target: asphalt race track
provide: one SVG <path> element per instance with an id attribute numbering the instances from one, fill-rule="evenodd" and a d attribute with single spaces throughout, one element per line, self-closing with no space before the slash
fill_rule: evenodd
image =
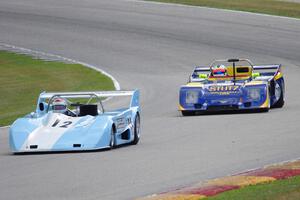
<path id="1" fill-rule="evenodd" d="M 0 1 L 0 42 L 60 55 L 98 66 L 110 73 L 120 82 L 122 89 L 140 88 L 141 92 L 142 118 L 142 142 L 136 146 L 128 146 L 109 151 L 81 153 L 40 154 L 13 156 L 8 149 L 8 129 L 0 129 L 0 199 L 6 200 L 63 199 L 107 200 L 128 199 L 176 188 L 199 181 L 239 172 L 271 163 L 300 158 L 300 94 L 299 90 L 300 62 L 300 20 L 202 8 L 119 0 L 53 0 L 49 1 L 27 0 Z M 183 118 L 177 110 L 178 89 L 180 85 L 185 83 L 193 66 L 209 64 L 214 58 L 242 57 L 252 59 L 254 63 L 283 63 L 286 80 L 286 104 L 283 109 L 274 109 L 267 113 L 208 115 Z M 5 94 L 1 94 L 1 98 L 5 98 Z"/>

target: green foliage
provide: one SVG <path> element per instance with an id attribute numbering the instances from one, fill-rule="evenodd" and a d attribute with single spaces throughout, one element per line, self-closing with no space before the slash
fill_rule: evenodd
<path id="1" fill-rule="evenodd" d="M 205 200 L 242 200 L 279 200 L 299 200 L 300 198 L 300 176 L 295 176 L 297 177 L 294 177 L 282 180 L 278 180 L 270 183 L 260 184 L 246 187 L 236 190 L 229 191 L 210 198 L 205 198 Z"/>
<path id="2" fill-rule="evenodd" d="M 92 69 L 90 69 L 78 64 L 67 64 L 62 62 L 46 61 L 32 58 L 31 56 L 17 54 L 5 51 L 0 51 L 0 96 L 1 94 L 0 103 L 0 126 L 9 125 L 17 118 L 31 112 L 35 109 L 38 96 L 42 91 L 74 91 L 97 90 L 113 90 L 114 86 L 112 80 L 106 76 Z"/>

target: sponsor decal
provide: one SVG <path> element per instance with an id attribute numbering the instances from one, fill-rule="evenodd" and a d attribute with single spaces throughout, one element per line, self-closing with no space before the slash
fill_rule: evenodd
<path id="1" fill-rule="evenodd" d="M 131 118 L 129 116 L 127 119 L 127 124 L 131 124 Z"/>
<path id="2" fill-rule="evenodd" d="M 222 91 L 236 91 L 241 87 L 237 85 L 230 85 L 228 86 L 209 86 L 208 90 L 211 92 Z"/>
<path id="3" fill-rule="evenodd" d="M 239 91 L 240 86 L 236 85 L 226 85 L 224 86 L 210 86 L 208 87 L 208 91 L 212 94 L 222 95 L 226 95 L 238 93 Z"/>
<path id="4" fill-rule="evenodd" d="M 116 119 L 116 125 L 117 123 L 116 127 L 117 129 L 121 129 L 125 128 L 126 124 L 125 118 L 120 118 Z"/>
<path id="5" fill-rule="evenodd" d="M 219 100 L 219 104 L 220 103 L 224 104 L 228 102 L 227 100 Z"/>

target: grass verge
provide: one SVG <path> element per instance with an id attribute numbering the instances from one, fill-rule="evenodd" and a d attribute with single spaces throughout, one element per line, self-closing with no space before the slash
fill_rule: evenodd
<path id="1" fill-rule="evenodd" d="M 300 3 L 276 0 L 152 0 L 153 1 L 159 2 L 174 3 L 190 5 L 199 6 L 218 8 L 225 9 L 245 11 L 259 13 L 260 13 L 283 16 L 298 18 L 300 18 Z M 145 0 L 150 2 L 151 0 Z"/>
<path id="2" fill-rule="evenodd" d="M 31 56 L 23 55 L 5 51 L 0 51 L 0 96 L 1 94 L 0 103 L 0 126 L 9 125 L 17 118 L 31 112 L 35 109 L 38 96 L 42 91 L 72 91 L 95 90 L 113 90 L 114 86 L 112 80 L 101 73 L 78 64 L 67 64 L 62 62 L 46 61 L 39 59 L 32 58 Z"/>
<path id="3" fill-rule="evenodd" d="M 254 200 L 252 199 L 259 200 L 299 200 L 300 198 L 300 176 L 296 176 L 294 177 L 282 180 L 279 180 L 269 183 L 262 184 L 251 186 L 246 187 L 239 189 L 226 192 L 213 197 L 205 198 L 205 200 L 242 200 Z"/>

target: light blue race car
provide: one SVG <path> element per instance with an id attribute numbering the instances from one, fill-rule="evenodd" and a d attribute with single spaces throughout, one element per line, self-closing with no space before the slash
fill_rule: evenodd
<path id="1" fill-rule="evenodd" d="M 73 151 L 94 150 L 106 148 L 113 148 L 118 145 L 127 144 L 138 144 L 140 137 L 140 119 L 139 91 L 98 91 L 76 92 L 66 92 L 50 93 L 44 92 L 39 95 L 36 111 L 16 120 L 9 129 L 9 140 L 11 151 L 15 153 L 55 151 Z M 115 102 L 112 100 L 126 97 L 130 101 L 129 105 L 108 110 L 104 107 L 104 103 Z M 119 106 L 118 100 L 117 103 L 111 103 Z"/>

